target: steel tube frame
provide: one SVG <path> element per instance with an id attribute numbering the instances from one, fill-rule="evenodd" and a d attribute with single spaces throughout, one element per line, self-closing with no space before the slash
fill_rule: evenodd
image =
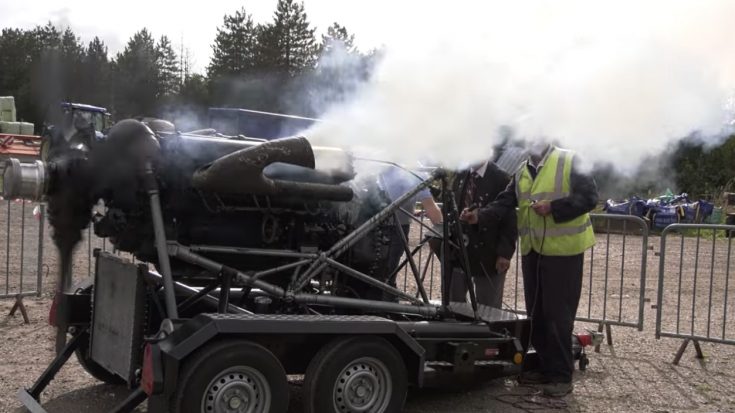
<path id="1" fill-rule="evenodd" d="M 168 318 L 174 319 L 178 319 L 178 312 L 175 299 L 174 286 L 169 257 L 167 253 L 167 242 L 162 212 L 160 204 L 158 185 L 154 175 L 152 163 L 148 161 L 145 166 L 145 175 L 147 183 L 150 200 L 150 205 L 154 230 L 155 241 L 159 263 L 163 278 L 165 300 L 165 304 Z"/>
<path id="2" fill-rule="evenodd" d="M 708 309 L 707 320 L 707 335 L 695 334 L 694 318 L 696 311 L 693 300 L 692 311 L 692 324 L 689 333 L 682 332 L 677 326 L 676 332 L 663 331 L 662 323 L 663 313 L 663 298 L 665 283 L 665 273 L 667 238 L 671 233 L 683 230 L 697 230 L 697 249 L 698 251 L 701 230 L 713 230 L 712 262 L 714 263 L 714 257 L 716 237 L 715 231 L 725 231 L 726 235 L 731 231 L 735 231 L 735 225 L 703 224 L 673 224 L 666 227 L 661 233 L 659 267 L 658 295 L 656 309 L 655 336 L 658 340 L 662 337 L 686 339 L 675 358 L 676 363 L 686 347 L 685 344 L 692 340 L 696 346 L 700 342 L 707 342 L 734 345 L 735 339 L 726 339 L 726 318 L 723 318 L 722 336 L 713 336 L 710 329 L 711 315 L 711 304 Z M 729 274 L 731 253 L 730 249 L 732 244 L 728 235 L 727 267 L 725 284 L 729 286 Z M 709 289 L 710 293 L 709 302 L 711 302 L 714 265 L 711 269 Z M 677 301 L 677 315 L 680 311 L 681 293 L 679 290 Z M 692 296 L 696 295 L 696 286 Z M 696 267 L 694 282 L 696 283 Z"/>

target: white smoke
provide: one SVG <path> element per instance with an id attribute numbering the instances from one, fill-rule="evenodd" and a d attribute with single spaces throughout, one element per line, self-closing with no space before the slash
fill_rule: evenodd
<path id="1" fill-rule="evenodd" d="M 455 167 L 490 156 L 493 145 L 498 143 L 500 127 L 511 126 L 519 137 L 529 139 L 544 137 L 559 140 L 564 146 L 577 151 L 586 162 L 607 161 L 630 171 L 647 155 L 659 153 L 674 141 L 694 132 L 715 138 L 723 135 L 726 123 L 732 119 L 732 105 L 726 106 L 735 89 L 735 1 L 540 1 L 508 2 L 442 2 L 443 8 L 432 8 L 429 2 L 412 19 L 386 48 L 384 57 L 355 99 L 331 108 L 321 117 L 326 120 L 305 133 L 315 144 L 347 147 L 357 153 L 413 165 L 417 159 L 436 159 L 448 166 Z"/>

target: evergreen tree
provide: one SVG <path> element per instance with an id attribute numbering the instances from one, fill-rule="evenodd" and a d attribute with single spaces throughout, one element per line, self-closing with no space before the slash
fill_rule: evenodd
<path id="1" fill-rule="evenodd" d="M 298 3 L 293 0 L 279 0 L 273 23 L 260 29 L 258 39 L 258 66 L 293 78 L 308 68 L 312 68 L 316 60 L 318 49 L 314 34 L 314 29 L 310 27 L 303 3 Z"/>
<path id="2" fill-rule="evenodd" d="M 159 79 L 161 90 L 160 88 L 161 97 L 170 97 L 175 95 L 179 90 L 181 82 L 179 70 L 178 58 L 168 37 L 164 35 L 160 39 L 156 47 L 157 55 L 157 65 L 159 69 L 160 79 Z"/>
<path id="3" fill-rule="evenodd" d="M 350 34 L 344 26 L 342 26 L 335 22 L 327 29 L 327 33 L 322 35 L 322 39 L 320 47 L 320 54 L 330 53 L 336 46 L 348 53 L 356 53 L 357 49 L 354 45 L 354 34 Z"/>
<path id="4" fill-rule="evenodd" d="M 143 29 L 133 35 L 122 52 L 118 54 L 115 65 L 114 98 L 114 104 L 119 117 L 140 116 L 152 116 L 156 113 L 157 105 L 157 100 L 161 95 L 160 70 L 158 66 L 159 61 L 155 41 L 147 29 Z"/>
<path id="5" fill-rule="evenodd" d="M 88 45 L 82 64 L 82 73 L 87 84 L 82 91 L 84 92 L 83 99 L 84 103 L 109 107 L 111 103 L 111 63 L 108 57 L 108 50 L 106 45 L 96 36 Z"/>
<path id="6" fill-rule="evenodd" d="M 257 29 L 252 20 L 251 16 L 242 8 L 233 15 L 224 17 L 223 27 L 218 28 L 213 48 L 213 56 L 207 70 L 210 78 L 223 77 L 244 74 L 252 70 L 255 66 L 255 59 L 257 35 Z"/>

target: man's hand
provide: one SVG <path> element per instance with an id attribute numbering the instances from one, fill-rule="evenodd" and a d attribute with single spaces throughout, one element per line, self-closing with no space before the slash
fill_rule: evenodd
<path id="1" fill-rule="evenodd" d="M 466 207 L 461 213 L 459 217 L 460 221 L 470 224 L 474 224 L 473 225 L 478 223 L 478 209 L 470 210 Z"/>
<path id="2" fill-rule="evenodd" d="M 510 267 L 510 260 L 504 257 L 499 256 L 496 260 L 496 269 L 498 273 L 498 274 L 502 274 L 506 272 L 507 272 Z"/>
<path id="3" fill-rule="evenodd" d="M 544 217 L 550 215 L 551 213 L 551 203 L 547 201 L 540 201 L 531 205 L 531 207 L 535 212 L 537 214 Z"/>

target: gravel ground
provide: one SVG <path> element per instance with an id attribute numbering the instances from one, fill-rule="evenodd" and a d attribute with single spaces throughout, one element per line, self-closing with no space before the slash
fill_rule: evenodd
<path id="1" fill-rule="evenodd" d="M 462 391 L 417 390 L 409 392 L 405 412 L 577 411 L 604 412 L 668 412 L 681 411 L 718 412 L 735 411 L 735 346 L 702 343 L 705 359 L 695 359 L 693 348 L 689 348 L 677 367 L 670 363 L 682 340 L 670 338 L 655 339 L 655 309 L 659 270 L 659 239 L 653 236 L 648 242 L 654 249 L 646 251 L 645 320 L 643 331 L 624 327 L 612 327 L 614 346 L 603 345 L 600 353 L 590 353 L 590 365 L 587 372 L 576 372 L 574 393 L 560 400 L 539 398 L 532 387 L 517 386 L 512 380 L 496 380 Z M 728 281 L 728 241 L 720 239 L 713 245 L 711 237 L 696 243 L 695 239 L 684 239 L 682 249 L 679 238 L 669 239 L 664 270 L 663 331 L 675 331 L 677 326 L 677 304 L 681 309 L 678 317 L 679 331 L 688 331 L 694 317 L 696 334 L 718 334 L 730 340 L 735 340 L 734 283 Z M 56 268 L 55 253 L 45 231 L 44 292 L 40 298 L 31 297 L 24 299 L 32 323 L 24 325 L 20 316 L 7 317 L 13 300 L 0 300 L 0 412 L 21 412 L 15 393 L 19 387 L 30 387 L 53 357 L 53 330 L 46 322 Z M 599 234 L 597 247 L 587 258 L 583 291 L 578 316 L 615 318 L 625 322 L 636 322 L 638 314 L 642 249 L 641 237 Z M 48 410 L 73 413 L 106 411 L 127 394 L 124 389 L 98 384 L 72 358 L 41 397 Z M 522 280 L 516 278 L 516 266 L 514 262 L 506 279 L 505 304 L 512 308 L 523 308 L 522 292 Z M 23 284 L 27 291 L 36 285 L 33 242 L 24 241 L 24 268 L 34 276 L 25 275 Z M 19 265 L 13 267 L 12 260 L 6 280 L 0 267 L 0 293 L 17 288 Z M 90 244 L 86 240 L 76 258 L 76 272 L 84 275 L 90 267 L 85 256 Z M 438 281 L 428 274 L 423 284 L 432 299 L 440 299 Z M 291 412 L 300 412 L 300 383 L 293 381 Z M 11 258 L 19 259 L 16 246 L 20 237 L 13 225 L 10 236 Z M 398 280 L 398 286 L 415 293 L 416 284 L 411 275 Z M 5 262 L 5 233 L 0 230 L 0 262 Z M 577 331 L 596 328 L 596 324 L 578 323 Z M 5 203 L 0 203 L 0 217 L 6 217 Z M 415 243 L 421 232 L 415 229 L 410 236 Z M 428 273 L 438 277 L 438 262 Z M 31 207 L 26 206 L 26 219 L 33 219 Z M 38 240 L 34 236 L 29 230 L 24 239 Z M 602 292 L 607 282 L 607 300 Z M 94 239 L 91 246 L 103 245 Z M 426 263 L 427 254 L 423 254 L 421 262 Z M 713 286 L 710 304 L 710 278 Z"/>

